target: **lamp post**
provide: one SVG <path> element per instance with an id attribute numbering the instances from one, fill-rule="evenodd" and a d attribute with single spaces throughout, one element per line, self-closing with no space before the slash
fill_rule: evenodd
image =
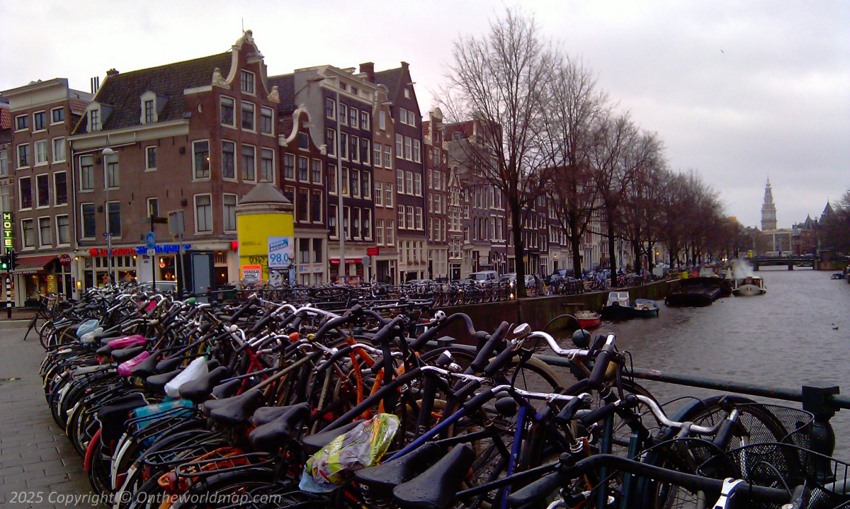
<path id="1" fill-rule="evenodd" d="M 114 150 L 108 147 L 107 147 L 102 150 L 102 154 L 104 169 L 105 199 L 104 209 L 106 221 L 106 228 L 105 232 L 107 241 L 107 251 L 108 283 L 114 283 L 111 242 L 111 229 L 109 207 L 109 193 L 110 185 L 108 175 L 108 165 L 107 158 L 115 154 Z"/>

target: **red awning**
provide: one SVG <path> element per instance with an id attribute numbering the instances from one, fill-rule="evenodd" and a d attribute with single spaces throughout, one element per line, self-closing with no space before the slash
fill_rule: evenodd
<path id="1" fill-rule="evenodd" d="M 37 256 L 23 257 L 19 256 L 16 261 L 16 267 L 14 273 L 19 274 L 34 274 L 43 271 L 45 266 L 58 258 L 56 255 L 45 255 L 43 256 Z"/>

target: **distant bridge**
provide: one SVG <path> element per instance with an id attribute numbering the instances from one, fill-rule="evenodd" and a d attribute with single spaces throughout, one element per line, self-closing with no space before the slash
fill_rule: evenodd
<path id="1" fill-rule="evenodd" d="M 799 255 L 793 255 L 791 256 L 756 256 L 750 260 L 753 266 L 754 270 L 758 271 L 760 266 L 778 265 L 780 266 L 784 265 L 788 267 L 788 270 L 793 270 L 795 266 L 804 267 L 814 267 L 815 262 L 816 260 L 812 257 L 806 257 Z"/>

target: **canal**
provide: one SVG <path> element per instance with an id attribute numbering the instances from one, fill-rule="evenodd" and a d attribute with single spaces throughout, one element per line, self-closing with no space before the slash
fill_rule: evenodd
<path id="1" fill-rule="evenodd" d="M 833 384 L 841 387 L 841 395 L 850 395 L 850 283 L 830 279 L 831 273 L 802 269 L 789 271 L 784 267 L 769 267 L 758 272 L 765 280 L 767 294 L 755 297 L 727 297 L 703 308 L 670 308 L 663 304 L 658 319 L 638 319 L 616 323 L 605 322 L 596 332 L 613 332 L 617 335 L 619 348 L 632 353 L 634 367 L 659 370 L 666 373 L 686 374 L 728 381 L 750 383 L 779 388 L 798 388 L 807 383 Z M 850 410 L 842 410 L 832 420 L 837 438 L 836 456 L 850 461 Z M 707 390 L 642 381 L 661 402 L 685 395 L 703 396 L 713 393 Z M 799 403 L 788 402 L 778 404 L 799 407 Z"/>

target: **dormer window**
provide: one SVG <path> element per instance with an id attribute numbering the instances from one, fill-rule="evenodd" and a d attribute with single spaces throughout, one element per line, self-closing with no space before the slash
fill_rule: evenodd
<path id="1" fill-rule="evenodd" d="M 104 125 L 108 120 L 108 118 L 113 108 L 110 105 L 93 102 L 87 106 L 86 114 L 88 126 L 87 125 L 88 132 L 94 132 L 101 131 Z"/>
<path id="2" fill-rule="evenodd" d="M 100 109 L 94 109 L 89 112 L 89 131 L 101 131 Z"/>
<path id="3" fill-rule="evenodd" d="M 158 96 L 153 91 L 147 91 L 140 97 L 140 112 L 141 110 L 140 121 L 141 124 L 152 124 L 158 122 L 158 117 L 166 102 L 164 97 Z"/>
<path id="4" fill-rule="evenodd" d="M 255 74 L 249 71 L 243 70 L 241 72 L 241 91 L 251 95 L 255 94 Z"/>

